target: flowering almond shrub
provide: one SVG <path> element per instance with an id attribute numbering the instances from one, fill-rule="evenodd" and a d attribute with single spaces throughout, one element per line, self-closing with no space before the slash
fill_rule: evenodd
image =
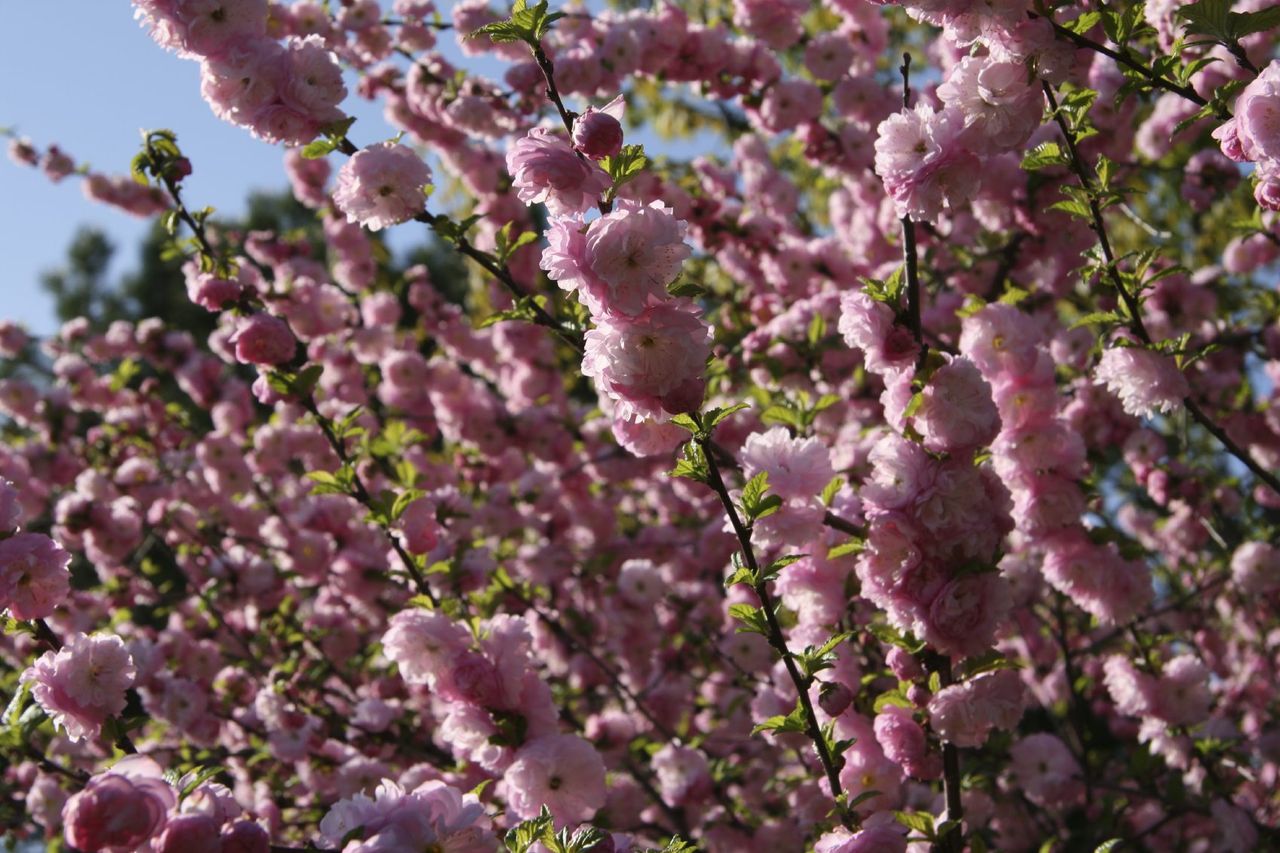
<path id="1" fill-rule="evenodd" d="M 245 231 L 222 222 L 183 186 L 194 170 L 171 131 L 149 130 L 130 168 L 91 173 L 56 145 L 11 139 L 11 158 L 135 216 L 159 218 L 212 335 L 155 316 L 101 327 L 75 319 L 44 340 L 0 323 L 0 607 L 7 613 L 0 649 L 0 815 L 9 841 L 77 851 L 572 853 L 642 851 L 1247 851 L 1280 849 L 1280 294 L 1280 9 L 1262 0 L 1077 4 L 1019 0 L 721 0 L 557 7 L 420 0 L 133 0 L 134 14 L 158 46 L 201 66 L 200 94 L 216 115 L 279 149 L 294 198 L 315 216 L 312 230 Z M 383 240 L 391 228 L 415 232 L 457 261 L 450 276 L 396 263 Z M 349 115 L 354 97 L 378 102 L 400 135 L 373 139 Z"/>

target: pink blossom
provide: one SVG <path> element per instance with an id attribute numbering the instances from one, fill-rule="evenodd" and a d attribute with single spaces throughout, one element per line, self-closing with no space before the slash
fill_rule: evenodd
<path id="1" fill-rule="evenodd" d="M 914 425 L 923 437 L 924 447 L 935 452 L 957 453 L 973 450 L 989 444 L 1000 430 L 1000 415 L 992 399 L 991 387 L 971 361 L 964 358 L 954 358 L 934 372 L 921 395 L 922 401 L 914 416 Z"/>
<path id="2" fill-rule="evenodd" d="M 556 133 L 546 128 L 536 127 L 510 148 L 506 156 L 506 164 L 521 201 L 526 204 L 545 203 L 552 215 L 561 216 L 581 214 L 595 205 L 603 192 L 611 187 L 612 182 L 607 173 L 588 159 L 579 155 Z"/>
<path id="3" fill-rule="evenodd" d="M 70 580 L 69 566 L 71 555 L 46 535 L 34 533 L 20 533 L 0 540 L 0 607 L 6 608 L 15 619 L 26 620 L 46 618 L 68 596 Z M 0 508 L 13 522 L 0 518 L 0 531 L 12 530 L 18 525 L 16 495 L 8 483 L 0 480 Z"/>
<path id="4" fill-rule="evenodd" d="M 987 58 L 967 57 L 952 69 L 947 79 L 938 89 L 938 96 L 945 105 L 958 109 L 969 132 L 967 141 L 992 154 L 1021 147 L 1039 125 L 1043 108 L 1043 95 L 1038 85 L 1030 85 L 1026 68 L 1023 63 L 991 61 Z"/>
<path id="5" fill-rule="evenodd" d="M 457 853 L 494 853 L 498 846 L 483 807 L 474 794 L 465 794 L 439 780 L 427 781 L 408 792 L 391 780 L 385 778 L 377 787 L 374 799 L 360 793 L 336 803 L 320 822 L 320 833 L 330 847 L 335 847 L 355 831 L 358 837 L 346 844 L 342 853 L 373 853 L 377 851 L 436 849 Z"/>
<path id="6" fill-rule="evenodd" d="M 1164 664 L 1160 677 L 1156 683 L 1154 701 L 1150 710 L 1151 715 L 1157 717 L 1170 725 L 1178 726 L 1194 725 L 1202 722 L 1208 717 L 1212 699 L 1209 684 L 1210 670 L 1195 656 L 1188 653 L 1172 658 Z"/>
<path id="7" fill-rule="evenodd" d="M 427 554 L 438 544 L 440 528 L 436 518 L 436 506 L 430 499 L 423 497 L 412 501 L 405 509 L 400 519 L 400 523 L 407 550 L 413 554 Z"/>
<path id="8" fill-rule="evenodd" d="M 167 812 L 176 804 L 176 796 L 170 785 L 163 780 L 161 767 L 152 759 L 138 754 L 121 759 L 109 771 L 92 777 L 86 786 L 67 801 L 62 812 L 65 838 L 68 844 L 87 853 L 102 851 L 109 853 L 125 853 L 139 849 L 164 826 Z"/>
<path id="9" fill-rule="evenodd" d="M 649 305 L 667 299 L 666 286 L 676 279 L 691 250 L 684 240 L 686 224 L 674 217 L 671 209 L 656 201 L 647 206 L 623 200 L 616 209 L 591 225 L 586 236 L 584 260 L 593 277 L 583 295 L 596 316 L 604 313 L 641 314 Z M 591 287 L 597 281 L 603 286 Z"/>
<path id="10" fill-rule="evenodd" d="M 335 205 L 345 214 L 349 222 L 356 222 L 374 231 L 407 221 L 424 210 L 426 198 L 425 187 L 431 183 L 431 171 L 425 162 L 406 146 L 391 142 L 384 142 L 364 148 L 350 158 L 339 171 L 333 197 Z"/>
<path id="11" fill-rule="evenodd" d="M 1273 61 L 1238 96 L 1233 110 L 1235 130 L 1243 156 L 1249 160 L 1280 160 L 1280 61 Z M 1231 155 L 1224 144 L 1224 153 Z"/>
<path id="12" fill-rule="evenodd" d="M 888 705 L 875 717 L 874 728 L 876 739 L 888 758 L 902 766 L 904 772 L 915 778 L 924 780 L 937 778 L 941 769 L 939 756 L 930 753 L 924 732 L 908 709 L 894 705 Z"/>
<path id="13" fill-rule="evenodd" d="M 1189 395 L 1190 389 L 1186 379 L 1168 356 L 1140 347 L 1113 347 L 1104 351 L 1094 373 L 1095 381 L 1106 386 L 1109 391 L 1120 399 L 1126 412 L 1135 416 L 1152 417 L 1157 413 L 1168 413 L 1181 408 L 1183 399 Z"/>
<path id="14" fill-rule="evenodd" d="M 930 699 L 928 706 L 931 726 L 943 739 L 962 747 L 977 747 L 984 744 L 992 729 L 1010 729 L 1017 725 L 1025 704 L 1025 689 L 1015 671 L 1000 670 L 982 675 L 964 683 L 943 688 Z"/>
<path id="15" fill-rule="evenodd" d="M 1241 544 L 1233 554 L 1230 563 L 1232 582 L 1248 595 L 1268 594 L 1280 588 L 1280 549 L 1268 543 L 1254 541 Z"/>
<path id="16" fill-rule="evenodd" d="M 265 313 L 256 313 L 242 320 L 229 342 L 234 345 L 236 359 L 242 362 L 259 365 L 279 365 L 290 361 L 294 356 L 298 344 L 286 321 Z"/>
<path id="17" fill-rule="evenodd" d="M 440 612 L 413 608 L 401 611 L 391 618 L 389 629 L 382 638 L 383 649 L 387 657 L 398 665 L 402 678 L 411 683 L 425 683 L 435 686 L 445 667 L 455 656 L 465 652 L 469 645 L 470 637 L 467 631 Z"/>
<path id="18" fill-rule="evenodd" d="M 207 815 L 194 813 L 175 815 L 167 821 L 164 828 L 152 844 L 157 853 L 222 853 L 223 847 L 219 823 Z"/>
<path id="19" fill-rule="evenodd" d="M 922 103 L 913 110 L 902 112 L 888 118 L 877 129 L 875 167 L 896 207 L 899 215 L 925 221 L 935 221 L 945 209 L 955 209 L 969 200 L 977 190 L 980 170 L 977 158 L 965 148 L 960 132 L 964 129 L 964 117 L 957 109 L 947 109 L 938 113 Z"/>
<path id="20" fill-rule="evenodd" d="M 1008 783 L 1010 787 L 1024 794 L 1034 803 L 1043 807 L 1056 808 L 1074 804 L 1084 792 L 1081 768 L 1064 742 L 1056 736 L 1048 733 L 1036 733 L 1020 739 L 1010 750 L 1011 760 L 1008 773 Z"/>
<path id="21" fill-rule="evenodd" d="M 529 742 L 521 748 L 503 778 L 508 791 L 510 806 L 514 814 L 523 818 L 536 816 L 543 805 L 547 806 L 555 817 L 558 826 L 589 820 L 605 803 L 605 767 L 598 753 L 585 740 L 573 735 L 548 735 Z"/>
<path id="22" fill-rule="evenodd" d="M 770 491 L 786 498 L 804 499 L 818 495 L 834 476 L 828 448 L 815 437 L 793 438 L 785 427 L 775 427 L 763 433 L 752 433 L 745 442 L 741 458 L 749 477 L 761 471 L 767 472 Z"/>
<path id="23" fill-rule="evenodd" d="M 1148 716 L 1158 700 L 1156 680 L 1151 676 L 1142 672 L 1128 659 L 1120 655 L 1111 655 L 1104 663 L 1104 682 L 1113 701 L 1120 712 L 1130 716 Z"/>
<path id="24" fill-rule="evenodd" d="M 22 681 L 32 682 L 32 694 L 53 720 L 55 725 L 64 729 L 69 739 L 76 741 L 97 735 L 106 718 L 120 713 L 125 708 L 126 690 L 134 684 L 136 670 L 129 652 L 119 636 L 104 634 L 85 635 L 77 632 L 67 640 L 60 650 L 46 652 L 22 674 Z"/>
<path id="25" fill-rule="evenodd" d="M 600 109 L 589 108 L 574 120 L 573 129 L 573 144 L 575 149 L 593 160 L 598 160 L 617 155 L 622 147 L 624 135 L 621 123 L 625 109 L 625 103 L 621 95 Z"/>
<path id="26" fill-rule="evenodd" d="M 599 388 L 616 402 L 619 416 L 635 419 L 650 417 L 664 419 L 667 415 L 693 410 L 701 404 L 704 388 L 702 374 L 710 349 L 711 330 L 702 320 L 692 313 L 670 304 L 653 306 L 636 317 L 605 317 L 587 334 L 582 369 L 583 374 L 595 379 Z"/>
<path id="27" fill-rule="evenodd" d="M 874 373 L 883 374 L 892 371 L 909 370 L 914 366 L 919 350 L 910 331 L 894 322 L 893 309 L 863 292 L 844 293 L 841 298 L 841 316 L 838 328 L 848 346 L 861 350 L 866 368 Z"/>
<path id="28" fill-rule="evenodd" d="M 175 51 L 181 56 L 194 58 L 219 55 L 233 45 L 265 35 L 267 23 L 267 0 L 134 0 L 135 15 L 147 28 L 154 39 L 164 48 Z"/>

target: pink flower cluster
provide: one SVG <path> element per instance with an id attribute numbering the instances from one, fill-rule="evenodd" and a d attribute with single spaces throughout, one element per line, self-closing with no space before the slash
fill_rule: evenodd
<path id="1" fill-rule="evenodd" d="M 978 676 L 963 683 L 942 688 L 929 700 L 928 709 L 931 728 L 944 740 L 962 747 L 979 747 L 986 741 L 993 729 L 1010 730 L 1017 726 L 1027 703 L 1026 691 L 1017 672 L 1010 670 L 999 670 Z"/>
<path id="2" fill-rule="evenodd" d="M 521 200 L 528 204 L 544 201 L 554 218 L 540 266 L 567 291 L 576 291 L 597 325 L 586 334 L 582 372 L 595 380 L 598 388 L 614 402 L 616 418 L 625 421 L 664 420 L 670 415 L 697 409 L 704 396 L 703 368 L 710 353 L 711 330 L 689 303 L 671 297 L 667 290 L 692 252 L 685 241 L 687 227 L 665 203 L 624 200 L 588 224 L 582 217 L 612 185 L 609 176 L 588 157 L 621 143 L 621 129 L 604 120 L 623 109 L 617 98 L 601 111 L 583 115 L 577 129 L 591 152 L 576 151 L 551 130 L 535 127 L 507 153 L 507 166 Z M 608 134 L 608 143 L 594 141 L 587 134 Z M 592 130 L 586 121 L 609 130 Z"/>
<path id="3" fill-rule="evenodd" d="M 1013 516 L 1024 547 L 1039 554 L 1045 580 L 1093 615 L 1108 622 L 1121 622 L 1133 616 L 1152 596 L 1150 570 L 1140 562 L 1123 559 L 1114 544 L 1093 543 L 1080 522 L 1086 503 L 1078 480 L 1083 474 L 1085 449 L 1079 436 L 1059 415 L 1052 357 L 1042 346 L 1036 321 L 1013 306 L 992 303 L 963 321 L 959 346 L 992 384 L 1003 427 L 992 446 L 993 466 L 1013 497 Z"/>
<path id="4" fill-rule="evenodd" d="M 1269 210 L 1280 211 L 1280 60 L 1273 60 L 1237 97 L 1231 118 L 1212 133 L 1219 142 L 1224 155 L 1238 163 L 1252 162 L 1255 166 L 1254 179 L 1254 196 L 1259 205 Z"/>
<path id="5" fill-rule="evenodd" d="M 136 14 L 159 44 L 185 58 L 201 61 L 201 91 L 216 115 L 226 121 L 244 127 L 266 142 L 303 145 L 346 116 L 339 107 L 347 94 L 340 67 L 321 36 L 293 37 L 282 43 L 268 35 L 268 3 L 264 0 L 134 0 Z"/>
<path id="6" fill-rule="evenodd" d="M 511 806 L 521 817 L 533 817 L 545 803 L 561 824 L 586 820 L 603 806 L 605 767 L 598 753 L 582 738 L 557 733 L 557 714 L 548 688 L 535 672 L 530 652 L 531 638 L 523 620 L 505 615 L 489 621 L 475 642 L 466 629 L 437 611 L 410 609 L 396 613 L 383 640 L 383 648 L 408 684 L 423 684 L 444 704 L 442 730 L 456 751 L 490 771 L 502 774 Z"/>
<path id="7" fill-rule="evenodd" d="M 919 445 L 892 434 L 881 439 L 870 453 L 871 474 L 860 491 L 869 526 L 867 545 L 856 566 L 863 596 L 884 610 L 895 627 L 915 634 L 943 653 L 960 657 L 976 655 L 988 650 L 1011 602 L 1007 583 L 993 563 L 1004 534 L 1010 529 L 1005 488 L 990 469 L 973 465 L 971 456 L 938 461 Z"/>
<path id="8" fill-rule="evenodd" d="M 166 778 L 161 767 L 152 757 L 132 755 L 120 759 L 107 771 L 91 778 L 84 788 L 67 800 L 62 811 L 65 839 L 73 848 L 91 853 L 129 853 L 141 850 L 169 853 L 196 851 L 203 853 L 268 853 L 271 848 L 268 832 L 255 820 L 238 819 L 242 812 L 229 789 L 217 783 L 183 777 L 177 780 L 178 791 Z M 179 804 L 179 790 L 186 794 Z"/>
<path id="9" fill-rule="evenodd" d="M 360 793 L 335 803 L 321 821 L 319 829 L 326 849 L 340 849 L 345 853 L 371 853 L 375 851 L 436 849 L 453 853 L 492 853 L 499 848 L 483 806 L 474 794 L 465 794 L 439 780 L 426 781 L 409 792 L 388 778 L 378 785 L 374 798 Z M 354 839 L 341 845 L 354 834 Z"/>

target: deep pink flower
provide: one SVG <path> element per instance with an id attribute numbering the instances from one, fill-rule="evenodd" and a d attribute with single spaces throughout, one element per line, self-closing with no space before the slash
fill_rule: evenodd
<path id="1" fill-rule="evenodd" d="M 234 345 L 236 359 L 242 362 L 259 365 L 280 365 L 293 359 L 298 342 L 286 322 L 276 317 L 263 313 L 256 313 L 242 320 L 229 342 Z"/>
<path id="2" fill-rule="evenodd" d="M 163 827 L 167 813 L 176 803 L 176 796 L 170 785 L 163 780 L 161 767 L 148 757 L 136 755 L 123 758 L 105 773 L 94 776 L 84 788 L 68 800 L 62 812 L 65 838 L 68 844 L 87 853 L 129 853 L 138 849 Z"/>
<path id="3" fill-rule="evenodd" d="M 625 109 L 625 103 L 621 95 L 600 109 L 589 108 L 574 120 L 573 129 L 573 140 L 574 148 L 593 160 L 600 160 L 618 154 L 622 146 L 624 134 L 621 122 Z"/>

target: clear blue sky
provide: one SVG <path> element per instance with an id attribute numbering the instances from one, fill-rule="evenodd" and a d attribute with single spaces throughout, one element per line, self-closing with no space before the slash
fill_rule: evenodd
<path id="1" fill-rule="evenodd" d="M 101 172 L 124 175 L 140 144 L 139 129 L 165 127 L 174 130 L 195 171 L 184 184 L 185 200 L 195 207 L 210 205 L 231 216 L 243 210 L 244 200 L 252 189 L 279 190 L 287 185 L 282 167 L 283 149 L 257 141 L 245 131 L 216 119 L 199 95 L 199 65 L 160 49 L 136 20 L 128 0 L 62 0 L 55 2 L 4 3 L 0 40 L 0 126 L 15 127 L 41 149 L 52 143 Z M 0 253 L 5 269 L 0 281 L 0 318 L 22 321 L 33 333 L 48 334 L 57 325 L 49 302 L 38 287 L 39 272 L 59 266 L 77 228 L 86 224 L 105 230 L 117 248 L 112 275 L 135 265 L 137 246 L 149 223 L 85 199 L 76 175 L 54 185 L 38 171 L 0 158 Z M 396 131 L 383 121 L 380 107 L 351 95 L 343 107 L 358 119 L 351 136 L 359 145 L 391 137 Z M 634 139 L 654 150 L 680 157 L 718 149 L 725 154 L 724 146 L 709 133 L 677 143 L 659 142 L 651 133 L 641 132 Z M 442 34 L 440 49 L 455 64 L 497 78 L 504 67 L 486 58 L 463 58 L 448 34 Z M 424 236 L 401 227 L 388 236 L 397 251 Z M 439 3 L 447 18 L 452 3 Z"/>
<path id="2" fill-rule="evenodd" d="M 127 0 L 68 0 L 56 3 L 4 3 L 4 21 L 0 29 L 0 126 L 15 127 L 41 148 L 55 141 L 72 156 L 102 172 L 124 174 L 140 144 L 140 128 L 169 127 L 196 169 L 186 183 L 186 197 L 194 206 L 211 205 L 230 214 L 243 210 L 243 200 L 252 188 L 278 189 L 286 185 L 282 167 L 283 149 L 254 140 L 248 133 L 216 119 L 199 95 L 199 65 L 159 49 L 136 21 Z M 49 333 L 56 325 L 50 306 L 38 286 L 38 272 L 59 265 L 78 226 L 93 225 L 106 231 L 117 246 L 116 270 L 132 267 L 147 222 L 83 198 L 78 176 L 54 185 L 36 170 L 16 165 L 4 157 L 0 161 L 0 252 L 5 267 L 0 283 L 0 318 L 20 320 L 36 333 Z M 359 119 L 352 137 L 370 142 L 393 134 L 376 108 L 352 96 L 346 106 Z"/>

